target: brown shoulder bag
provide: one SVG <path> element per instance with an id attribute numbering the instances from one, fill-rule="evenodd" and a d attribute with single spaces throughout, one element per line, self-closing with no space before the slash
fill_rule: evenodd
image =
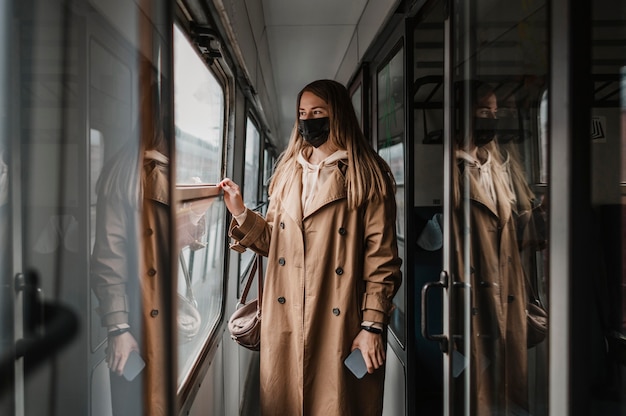
<path id="1" fill-rule="evenodd" d="M 261 321 L 261 306 L 263 294 L 263 267 L 261 255 L 257 253 L 246 278 L 246 283 L 236 310 L 231 316 L 228 323 L 228 328 L 232 339 L 240 345 L 251 350 L 256 351 L 260 350 Z M 246 298 L 251 287 L 252 282 L 255 278 L 257 274 L 258 293 L 258 297 L 246 304 Z"/>

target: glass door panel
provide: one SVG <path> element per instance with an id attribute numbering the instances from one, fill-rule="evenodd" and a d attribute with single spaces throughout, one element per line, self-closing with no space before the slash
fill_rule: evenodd
<path id="1" fill-rule="evenodd" d="M 588 283 L 590 291 L 594 292 L 597 312 L 592 319 L 593 330 L 589 330 L 590 364 L 595 370 L 590 376 L 590 382 L 593 387 L 591 414 L 626 414 L 626 279 L 626 207 L 626 47 L 626 4 L 618 0 L 601 0 L 592 2 L 591 58 L 592 62 L 593 101 L 591 107 L 590 133 L 591 149 L 591 204 L 594 216 L 593 224 L 596 241 L 589 245 L 592 275 Z"/>
<path id="2" fill-rule="evenodd" d="M 450 210 L 450 244 L 448 254 L 450 263 L 449 306 L 449 413 L 473 415 L 547 414 L 547 356 L 544 313 L 547 308 L 545 264 L 547 260 L 545 196 L 549 185 L 543 156 L 549 139 L 542 133 L 540 112 L 547 101 L 547 4 L 542 1 L 520 2 L 456 1 L 450 17 L 451 67 L 450 95 L 451 197 L 448 202 Z"/>
<path id="3" fill-rule="evenodd" d="M 409 100 L 412 100 L 413 133 L 409 135 L 413 151 L 413 206 L 410 212 L 415 224 L 415 236 L 409 245 L 410 255 L 406 260 L 413 263 L 412 296 L 419 300 L 422 287 L 427 283 L 437 281 L 443 268 L 443 228 L 444 174 L 444 71 L 445 19 L 443 1 L 437 1 L 416 17 L 413 32 L 413 73 L 412 88 Z M 443 318 L 442 292 L 438 289 L 422 299 L 421 308 L 416 308 L 416 323 L 424 323 L 423 334 L 415 330 L 415 349 L 418 353 L 415 358 L 416 408 L 420 415 L 440 416 L 443 412 L 443 357 L 440 345 L 432 340 L 432 334 L 441 334 Z"/>

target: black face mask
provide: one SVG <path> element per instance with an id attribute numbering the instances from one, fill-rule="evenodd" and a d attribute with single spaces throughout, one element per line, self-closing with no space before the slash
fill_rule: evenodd
<path id="1" fill-rule="evenodd" d="M 329 117 L 324 117 L 323 118 L 305 119 L 300 119 L 298 122 L 298 130 L 306 142 L 317 148 L 323 144 L 328 140 L 330 130 Z"/>
<path id="2" fill-rule="evenodd" d="M 482 118 L 474 117 L 474 144 L 479 147 L 483 146 L 489 143 L 495 139 L 496 132 L 498 125 L 498 119 L 490 118 Z"/>
<path id="3" fill-rule="evenodd" d="M 514 117 L 505 117 L 503 118 L 498 118 L 498 127 L 497 131 L 499 143 L 520 142 L 523 137 L 521 133 L 520 123 L 518 119 Z"/>

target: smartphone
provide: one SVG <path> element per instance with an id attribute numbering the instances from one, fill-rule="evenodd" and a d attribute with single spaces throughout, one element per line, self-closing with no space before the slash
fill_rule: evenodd
<path id="1" fill-rule="evenodd" d="M 124 367 L 122 375 L 129 381 L 131 381 L 142 371 L 146 364 L 137 351 L 133 350 L 130 354 L 126 363 Z"/>
<path id="2" fill-rule="evenodd" d="M 358 349 L 353 350 L 349 356 L 345 359 L 344 363 L 349 370 L 359 379 L 363 378 L 367 372 L 367 368 L 360 349 L 356 348 Z"/>

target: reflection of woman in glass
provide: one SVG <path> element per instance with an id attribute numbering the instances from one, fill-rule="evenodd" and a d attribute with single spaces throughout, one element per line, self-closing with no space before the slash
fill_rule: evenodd
<path id="1" fill-rule="evenodd" d="M 500 152 L 494 140 L 497 127 L 497 99 L 492 89 L 486 84 L 471 81 L 460 85 L 456 91 L 460 109 L 465 105 L 472 106 L 467 118 L 461 111 L 461 126 L 457 140 L 453 219 L 453 230 L 455 235 L 457 259 L 456 278 L 468 284 L 465 289 L 457 289 L 457 308 L 470 316 L 470 340 L 461 338 L 465 345 L 457 339 L 455 354 L 461 353 L 471 369 L 470 415 L 508 415 L 528 407 L 527 390 L 526 300 L 524 277 L 518 248 L 514 215 L 515 198 L 503 169 Z M 455 329 L 455 335 L 464 334 L 460 323 Z M 463 378 L 462 368 L 456 368 L 455 374 Z M 462 301 L 469 298 L 469 305 Z"/>
<path id="2" fill-rule="evenodd" d="M 131 140 L 112 159 L 112 163 L 104 168 L 97 185 L 96 237 L 91 262 L 91 286 L 99 301 L 98 311 L 102 324 L 108 331 L 107 353 L 106 360 L 111 372 L 113 415 L 142 415 L 159 415 L 165 414 L 164 401 L 166 394 L 164 382 L 166 369 L 162 347 L 165 336 L 162 309 L 164 297 L 159 279 L 170 279 L 169 248 L 169 188 L 168 174 L 169 164 L 167 145 L 163 133 L 159 111 L 158 89 L 142 84 L 142 99 L 140 127 L 141 144 Z M 131 381 L 123 377 L 135 357 L 133 351 L 138 352 L 147 365 L 142 373 Z"/>
<path id="3" fill-rule="evenodd" d="M 529 277 L 529 281 L 536 282 L 536 269 L 533 258 L 536 251 L 545 248 L 545 213 L 543 209 L 542 199 L 537 198 L 527 181 L 522 156 L 521 148 L 527 136 L 525 132 L 518 107 L 516 95 L 503 93 L 498 99 L 498 127 L 497 142 L 500 150 L 504 171 L 514 196 L 516 221 L 516 226 L 519 248 L 522 254 L 524 268 Z"/>

